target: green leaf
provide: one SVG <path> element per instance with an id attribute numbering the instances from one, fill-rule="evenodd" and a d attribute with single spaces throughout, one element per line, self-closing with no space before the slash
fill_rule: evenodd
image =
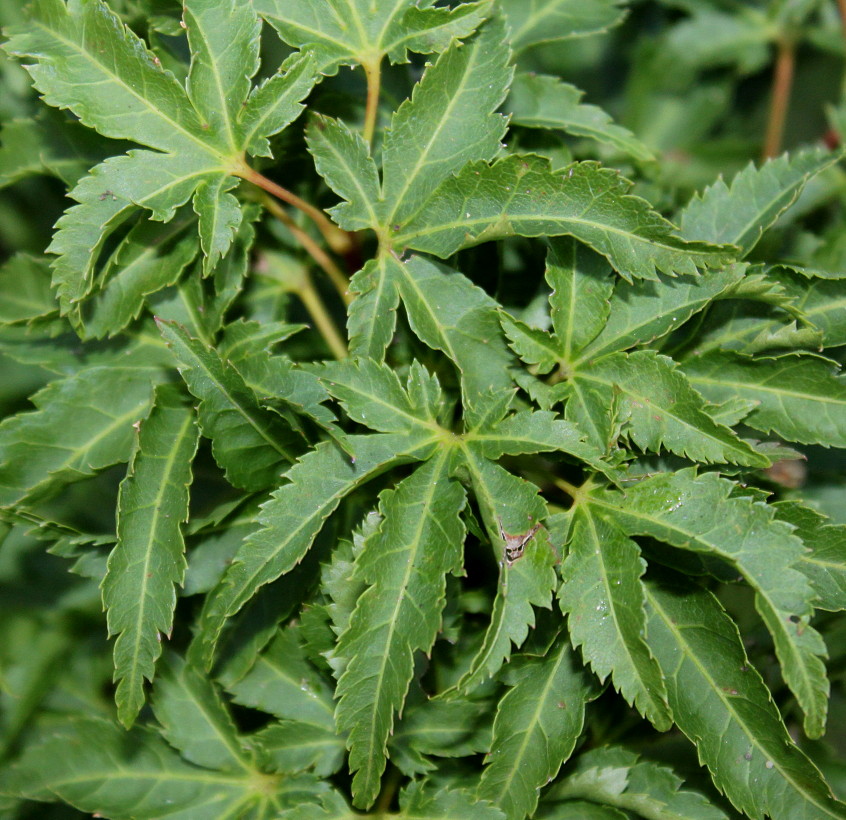
<path id="1" fill-rule="evenodd" d="M 486 801 L 480 799 L 473 793 L 467 790 L 450 789 L 418 782 L 412 782 L 403 791 L 400 797 L 400 812 L 397 816 L 398 820 L 453 820 L 453 818 L 472 817 L 476 820 L 504 820 L 505 814 Z"/>
<path id="2" fill-rule="evenodd" d="M 90 476 L 114 464 L 129 461 L 132 451 L 133 425 L 148 415 L 152 399 L 152 385 L 161 375 L 153 368 L 123 368 L 113 363 L 109 366 L 87 368 L 68 378 L 54 380 L 31 398 L 36 410 L 7 418 L 0 426 L 0 507 L 34 500 Z"/>
<path id="3" fill-rule="evenodd" d="M 211 439 L 215 459 L 225 471 L 227 479 L 234 485 L 249 490 L 263 489 L 274 484 L 282 472 L 282 466 L 292 461 L 303 448 L 303 442 L 279 417 L 262 408 L 237 371 L 221 359 L 215 350 L 192 338 L 179 325 L 158 322 L 162 335 L 176 356 L 179 370 L 192 394 L 199 399 L 199 419 L 202 433 Z"/>
<path id="4" fill-rule="evenodd" d="M 381 527 L 366 542 L 353 571 L 369 584 L 358 600 L 347 629 L 340 637 L 335 654 L 349 660 L 337 686 L 338 705 L 336 715 L 338 731 L 348 732 L 349 763 L 353 778 L 354 806 L 368 808 L 378 796 L 381 775 L 385 766 L 387 741 L 393 727 L 394 713 L 401 711 L 414 670 L 414 652 L 430 652 L 439 629 L 448 573 L 461 570 L 464 528 L 459 516 L 466 500 L 462 486 L 449 478 L 450 453 L 449 449 L 419 468 L 392 491 L 386 491 L 380 498 Z"/>
<path id="5" fill-rule="evenodd" d="M 797 528 L 793 533 L 802 540 L 806 550 L 794 566 L 808 578 L 815 593 L 814 607 L 830 611 L 841 611 L 846 609 L 846 527 L 834 524 L 825 516 L 806 506 L 791 502 L 780 502 L 775 505 L 776 515 Z"/>
<path id="6" fill-rule="evenodd" d="M 13 324 L 25 322 L 54 313 L 57 307 L 50 285 L 49 262 L 43 258 L 20 253 L 7 260 L 0 268 L 0 324 Z"/>
<path id="7" fill-rule="evenodd" d="M 197 765 L 223 771 L 253 771 L 251 758 L 238 736 L 237 729 L 218 692 L 208 677 L 199 670 L 175 656 L 170 656 L 162 673 L 156 681 L 153 702 L 154 713 L 162 728 L 163 735 L 174 748 L 178 749 L 185 759 Z"/>
<path id="8" fill-rule="evenodd" d="M 83 123 L 107 137 L 132 140 L 156 151 L 132 151 L 99 164 L 70 194 L 79 203 L 61 218 L 50 251 L 58 255 L 54 278 L 63 312 L 68 313 L 91 292 L 98 255 L 110 232 L 138 206 L 151 210 L 154 219 L 165 221 L 194 194 L 203 250 L 208 254 L 206 271 L 227 251 L 240 219 L 240 207 L 227 190 L 235 186 L 235 176 L 249 173 L 242 158 L 246 149 L 264 149 L 263 138 L 291 121 L 300 111 L 299 101 L 308 93 L 316 78 L 313 70 L 304 75 L 298 63 L 286 63 L 287 73 L 281 79 L 272 79 L 247 100 L 251 76 L 257 71 L 258 20 L 251 6 L 229 0 L 223 5 L 202 0 L 187 0 L 184 13 L 192 55 L 187 92 L 176 79 L 101 0 L 66 5 L 62 0 L 35 0 L 27 23 L 13 28 L 7 48 L 11 54 L 36 60 L 27 67 L 47 104 L 71 110 Z"/>
<path id="9" fill-rule="evenodd" d="M 427 385 L 432 392 L 423 387 L 424 404 L 416 402 L 404 388 L 394 370 L 387 366 L 368 359 L 360 359 L 353 361 L 326 363 L 315 371 L 326 390 L 341 402 L 347 415 L 352 419 L 377 431 L 391 433 L 411 432 L 432 433 L 438 430 L 436 416 L 442 399 L 439 383 L 416 361 L 409 372 L 409 389 L 415 381 L 421 386 Z"/>
<path id="10" fill-rule="evenodd" d="M 85 338 L 99 338 L 116 335 L 138 316 L 144 306 L 146 297 L 176 282 L 198 254 L 198 242 L 193 230 L 187 228 L 194 222 L 187 213 L 181 217 L 176 217 L 166 225 L 145 219 L 134 226 L 113 252 L 102 274 L 103 282 L 101 287 L 89 300 L 78 328 Z"/>
<path id="11" fill-rule="evenodd" d="M 608 320 L 613 283 L 612 272 L 606 260 L 572 238 L 551 239 L 546 264 L 545 279 L 551 290 L 549 299 L 552 324 L 563 354 L 563 361 L 568 362 L 598 335 Z"/>
<path id="12" fill-rule="evenodd" d="M 631 131 L 613 123 L 612 118 L 600 107 L 580 103 L 585 92 L 552 76 L 521 73 L 516 75 L 510 91 L 506 107 L 511 114 L 511 123 L 520 126 L 545 129 L 560 129 L 572 135 L 592 139 L 609 146 L 642 162 L 653 161 L 655 157 L 645 145 L 639 141 Z"/>
<path id="13" fill-rule="evenodd" d="M 520 646 L 535 622 L 533 606 L 550 608 L 555 579 L 553 567 L 556 557 L 545 528 L 539 526 L 546 514 L 545 503 L 537 496 L 537 488 L 483 457 L 473 444 L 464 447 L 464 461 L 499 568 L 499 581 L 490 621 L 482 644 L 473 657 L 469 667 L 455 686 L 458 692 L 468 692 L 496 673 L 511 653 L 511 645 Z"/>
<path id="14" fill-rule="evenodd" d="M 756 245 L 761 236 L 796 200 L 808 181 L 840 158 L 840 154 L 822 149 L 802 151 L 791 157 L 787 154 L 767 162 L 758 170 L 752 163 L 734 177 L 729 187 L 720 179 L 699 196 L 695 196 L 680 215 L 681 232 L 686 238 L 739 246 L 743 257 Z"/>
<path id="15" fill-rule="evenodd" d="M 330 214 L 341 228 L 351 231 L 372 227 L 379 224 L 378 205 L 381 198 L 381 185 L 376 165 L 363 138 L 341 121 L 321 115 L 315 115 L 311 118 L 307 131 L 307 142 L 318 172 L 332 189 L 346 201 L 331 209 Z"/>
<path id="16" fill-rule="evenodd" d="M 498 704 L 492 744 L 480 782 L 479 794 L 501 808 L 509 820 L 533 815 L 538 799 L 538 790 L 557 776 L 560 766 L 571 754 L 582 731 L 585 715 L 585 704 L 596 697 L 597 689 L 573 655 L 564 637 L 560 635 L 544 657 L 526 656 L 512 659 L 507 668 L 511 675 L 511 688 Z"/>
<path id="17" fill-rule="evenodd" d="M 392 62 L 407 62 L 406 50 L 422 53 L 445 50 L 453 38 L 467 37 L 486 18 L 490 8 L 489 2 L 464 3 L 453 9 L 415 7 L 411 0 L 375 0 L 353 0 L 349 2 L 337 0 L 254 0 L 256 11 L 276 29 L 283 41 L 295 47 L 312 49 L 323 72 L 333 74 L 339 65 L 376 65 L 387 55 Z"/>
<path id="18" fill-rule="evenodd" d="M 443 258 L 464 247 L 510 236 L 572 236 L 605 256 L 623 277 L 655 279 L 658 271 L 670 274 L 695 274 L 700 267 L 721 266 L 733 259 L 725 247 L 685 241 L 674 236 L 672 225 L 655 212 L 643 200 L 629 193 L 630 184 L 614 171 L 588 162 L 576 163 L 554 173 L 546 159 L 533 155 L 512 155 L 491 164 L 481 162 L 469 163 L 456 175 L 444 181 L 425 203 L 396 228 L 390 239 L 395 247 L 425 251 Z"/>
<path id="19" fill-rule="evenodd" d="M 612 517 L 630 534 L 651 536 L 681 549 L 717 556 L 730 562 L 756 592 L 755 605 L 772 636 L 784 678 L 805 713 L 805 731 L 810 737 L 818 736 L 824 729 L 829 688 L 824 665 L 819 658 L 827 653 L 821 637 L 811 626 L 813 592 L 797 565 L 803 553 L 803 544 L 791 531 L 791 527 L 775 518 L 774 510 L 766 504 L 742 497 L 731 497 L 737 485 L 712 473 L 697 475 L 690 469 L 646 479 L 627 489 L 625 497 L 599 501 L 601 505 L 610 504 Z"/>
<path id="20" fill-rule="evenodd" d="M 713 353 L 706 356 L 693 358 L 684 363 L 683 369 L 693 385 L 708 399 L 717 402 L 736 397 L 756 402 L 756 406 L 744 420 L 748 426 L 766 433 L 772 432 L 788 441 L 846 448 L 846 386 L 836 365 L 829 360 L 809 355 L 787 355 L 777 358 L 748 358 L 729 353 Z"/>
<path id="21" fill-rule="evenodd" d="M 732 430 L 714 421 L 704 410 L 705 402 L 670 358 L 645 350 L 627 354 L 618 353 L 579 366 L 572 379 L 571 393 L 580 392 L 590 396 L 582 402 L 583 413 L 576 408 L 566 416 L 588 431 L 590 419 L 584 417 L 602 407 L 606 416 L 614 398 L 615 391 L 619 391 L 622 415 L 627 421 L 627 435 L 640 449 L 657 452 L 663 448 L 678 455 L 708 463 L 724 462 L 752 466 L 768 466 L 769 460 L 735 435 Z"/>
<path id="22" fill-rule="evenodd" d="M 227 619 L 236 614 L 259 589 L 295 567 L 303 558 L 326 519 L 349 492 L 395 464 L 413 460 L 409 453 L 425 454 L 431 442 L 401 434 L 384 434 L 373 436 L 350 436 L 348 441 L 356 457 L 351 459 L 331 442 L 324 442 L 293 465 L 286 474 L 287 483 L 280 487 L 263 506 L 259 519 L 262 528 L 247 539 L 218 585 L 207 598 L 200 620 L 200 627 L 194 650 L 206 665 L 210 664 L 219 635 Z"/>
<path id="23" fill-rule="evenodd" d="M 62 800 L 84 812 L 114 817 L 133 817 L 146 820 L 164 816 L 178 820 L 218 820 L 261 808 L 270 799 L 256 783 L 255 773 L 210 772 L 183 761 L 153 731 L 136 729 L 131 735 L 112 723 L 92 717 L 66 717 L 61 723 L 45 726 L 28 746 L 19 761 L 1 775 L 3 791 L 42 801 Z M 295 799 L 296 792 L 321 791 L 321 784 L 312 779 L 291 778 L 273 795 L 272 804 L 285 806 L 288 793 Z M 214 793 L 210 794 L 208 786 L 210 775 L 215 781 Z"/>
<path id="24" fill-rule="evenodd" d="M 536 44 L 600 33 L 617 24 L 624 18 L 623 5 L 625 0 L 503 0 L 503 8 L 510 27 L 512 44 L 515 49 L 520 50 Z"/>
<path id="25" fill-rule="evenodd" d="M 445 352 L 460 370 L 463 394 L 469 400 L 491 389 L 505 389 L 512 386 L 507 370 L 512 359 L 501 333 L 495 301 L 461 274 L 431 260 L 415 255 L 404 262 L 388 253 L 371 262 L 351 280 L 351 290 L 357 294 L 351 306 L 348 324 L 353 355 L 382 361 L 394 330 L 394 313 L 401 296 L 412 330 L 428 347 Z"/>
<path id="26" fill-rule="evenodd" d="M 607 320 L 601 331 L 581 353 L 580 360 L 594 359 L 604 355 L 654 341 L 677 328 L 720 296 L 743 277 L 745 270 L 744 265 L 731 265 L 720 270 L 708 271 L 697 277 L 678 277 L 670 280 L 640 281 L 633 283 L 617 282 Z"/>
<path id="27" fill-rule="evenodd" d="M 193 411 L 183 406 L 178 396 L 160 389 L 150 415 L 140 423 L 135 451 L 118 497 L 117 542 L 109 557 L 107 573 L 101 587 L 109 634 L 117 637 L 114 647 L 114 678 L 118 685 L 115 694 L 119 718 L 126 727 L 131 726 L 144 703 L 143 679 L 153 680 L 156 662 L 162 650 L 162 635 L 170 636 L 176 602 L 176 586 L 182 586 L 185 572 L 184 543 L 180 525 L 188 519 L 189 488 L 192 478 L 191 463 L 197 448 L 199 436 Z"/>
<path id="28" fill-rule="evenodd" d="M 698 793 L 682 789 L 683 781 L 670 769 L 648 761 L 639 761 L 638 755 L 621 747 L 606 747 L 588 751 L 580 755 L 565 780 L 556 786 L 550 795 L 551 799 L 566 799 L 581 798 L 628 811 L 643 817 L 665 817 L 677 820 L 727 820 L 726 814 Z"/>
<path id="29" fill-rule="evenodd" d="M 678 727 L 697 746 L 700 761 L 708 766 L 715 783 L 739 810 L 758 820 L 768 816 L 778 819 L 846 818 L 846 806 L 836 801 L 815 766 L 802 754 L 788 734 L 762 678 L 748 661 L 736 627 L 710 592 L 688 585 L 671 587 L 649 582 L 646 587 L 648 622 L 647 640 L 665 675 L 670 704 Z"/>
<path id="30" fill-rule="evenodd" d="M 411 97 L 398 108 L 386 133 L 382 156 L 384 201 L 381 224 L 395 230 L 423 207 L 440 183 L 471 160 L 490 159 L 496 154 L 507 126 L 507 119 L 495 111 L 503 101 L 514 71 L 508 66 L 510 51 L 502 24 L 495 20 L 486 24 L 478 36 L 468 45 L 455 44 L 429 68 L 414 89 Z"/>
<path id="31" fill-rule="evenodd" d="M 672 720 L 661 672 L 644 639 L 645 619 L 640 579 L 646 568 L 638 546 L 604 518 L 580 507 L 576 510 L 568 554 L 561 568 L 563 583 L 559 591 L 560 608 L 568 615 L 568 628 L 573 646 L 581 648 L 584 658 L 602 682 L 611 674 L 615 688 L 661 732 L 671 727 Z"/>

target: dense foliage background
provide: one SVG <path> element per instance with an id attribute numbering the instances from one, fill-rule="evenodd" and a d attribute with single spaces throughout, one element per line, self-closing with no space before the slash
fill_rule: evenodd
<path id="1" fill-rule="evenodd" d="M 846 460 L 846 385 L 840 371 L 846 339 L 846 177 L 840 164 L 846 116 L 846 3 L 833 0 L 504 0 L 457 4 L 387 0 L 184 0 L 0 0 L 6 36 L 0 69 L 0 596 L 0 815 L 4 818 L 349 818 L 359 816 L 566 820 L 846 818 Z"/>

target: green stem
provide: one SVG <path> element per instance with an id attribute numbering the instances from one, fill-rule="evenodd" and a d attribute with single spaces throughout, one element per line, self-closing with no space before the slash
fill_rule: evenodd
<path id="1" fill-rule="evenodd" d="M 378 112 L 381 81 L 381 56 L 371 62 L 363 63 L 367 81 L 367 93 L 363 136 L 368 145 L 372 145 Z"/>
<path id="2" fill-rule="evenodd" d="M 306 273 L 300 285 L 295 292 L 306 308 L 319 332 L 326 342 L 332 353 L 338 359 L 343 359 L 349 356 L 346 345 L 317 291 L 312 284 L 310 276 Z"/>
<path id="3" fill-rule="evenodd" d="M 348 280 L 341 270 L 322 248 L 303 230 L 298 226 L 284 209 L 274 200 L 264 194 L 261 199 L 262 203 L 270 213 L 286 225 L 297 240 L 326 274 L 346 305 L 350 305 L 352 298 L 348 289 L 349 284 Z"/>

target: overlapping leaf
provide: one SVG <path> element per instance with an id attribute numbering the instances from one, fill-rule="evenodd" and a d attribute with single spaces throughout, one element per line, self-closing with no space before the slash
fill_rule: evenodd
<path id="1" fill-rule="evenodd" d="M 68 108 L 85 124 L 107 137 L 131 140 L 155 150 L 134 150 L 99 164 L 70 194 L 79 203 L 61 219 L 50 251 L 57 254 L 54 277 L 63 312 L 69 313 L 92 291 L 99 252 L 109 234 L 139 206 L 148 209 L 156 220 L 167 221 L 192 195 L 208 271 L 226 251 L 241 219 L 239 204 L 230 191 L 237 183 L 236 175 L 247 174 L 243 153 L 267 153 L 266 138 L 288 125 L 302 110 L 300 103 L 314 83 L 316 74 L 310 57 L 295 58 L 250 95 L 250 80 L 258 68 L 258 19 L 251 5 L 228 0 L 223 4 L 197 0 L 186 2 L 185 17 L 192 54 L 187 91 L 131 31 L 101 1 L 67 4 L 62 0 L 35 0 L 27 23 L 12 29 L 7 49 L 14 55 L 35 60 L 28 68 L 44 100 L 55 107 Z"/>
<path id="2" fill-rule="evenodd" d="M 512 42 L 514 49 L 526 48 L 534 44 L 559 40 L 599 33 L 620 22 L 624 16 L 622 0 L 504 0 L 503 10 L 509 23 Z"/>
<path id="3" fill-rule="evenodd" d="M 715 783 L 740 811 L 757 820 L 771 817 L 775 820 L 846 818 L 846 806 L 836 801 L 815 766 L 807 759 L 790 738 L 758 672 L 749 663 L 736 628 L 711 593 L 686 584 L 682 586 L 649 583 L 646 588 L 649 644 L 665 675 L 669 700 L 678 727 L 697 745 L 700 760 L 708 766 Z"/>

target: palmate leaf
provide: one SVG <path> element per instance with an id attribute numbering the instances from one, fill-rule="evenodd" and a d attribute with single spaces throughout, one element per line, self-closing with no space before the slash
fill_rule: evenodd
<path id="1" fill-rule="evenodd" d="M 507 668 L 511 688 L 498 704 L 491 747 L 479 785 L 479 795 L 497 805 L 510 820 L 533 815 L 538 799 L 538 789 L 555 778 L 562 763 L 568 759 L 583 728 L 586 703 L 596 697 L 598 689 L 577 661 L 563 636 L 559 635 L 555 644 L 542 656 L 522 656 L 512 659 Z"/>
<path id="2" fill-rule="evenodd" d="M 797 566 L 804 551 L 802 543 L 792 532 L 790 526 L 776 519 L 774 510 L 765 504 L 746 497 L 731 497 L 736 484 L 711 472 L 697 476 L 691 468 L 672 474 L 664 474 L 643 480 L 628 488 L 624 498 L 606 494 L 592 501 L 608 512 L 624 531 L 633 535 L 650 536 L 679 548 L 716 556 L 731 563 L 755 591 L 756 608 L 772 636 L 784 678 L 805 713 L 805 731 L 811 737 L 819 736 L 824 730 L 829 688 L 822 657 L 827 653 L 822 638 L 809 623 L 812 613 L 813 590 Z"/>
<path id="3" fill-rule="evenodd" d="M 350 768 L 355 774 L 353 781 L 354 805 L 363 808 L 370 806 L 378 795 L 381 775 L 385 766 L 387 741 L 393 726 L 394 713 L 402 708 L 414 668 L 414 652 L 421 650 L 429 653 L 439 629 L 446 588 L 445 574 L 458 572 L 462 564 L 464 529 L 459 516 L 466 500 L 462 486 L 449 478 L 451 455 L 446 449 L 380 498 L 380 512 L 384 519 L 378 531 L 368 538 L 353 570 L 370 585 L 359 598 L 346 631 L 340 636 L 335 654 L 349 661 L 338 682 L 336 719 L 339 732 L 349 732 Z"/>
<path id="4" fill-rule="evenodd" d="M 682 788 L 683 781 L 670 769 L 652 762 L 638 759 L 636 754 L 621 747 L 606 747 L 591 750 L 580 755 L 565 779 L 551 790 L 548 799 L 553 800 L 581 798 L 628 811 L 643 817 L 665 817 L 677 820 L 727 820 L 726 814 L 719 808 L 713 805 L 702 795 Z"/>
<path id="5" fill-rule="evenodd" d="M 581 648 L 583 657 L 602 682 L 610 675 L 616 689 L 661 731 L 671 727 L 672 718 L 660 669 L 644 641 L 645 619 L 640 579 L 646 567 L 637 545 L 602 517 L 580 507 L 575 512 L 568 554 L 561 568 L 563 583 L 558 594 L 562 610 L 568 615 L 568 628 L 573 646 Z"/>
<path id="6" fill-rule="evenodd" d="M 301 458 L 285 475 L 288 483 L 279 488 L 263 506 L 259 519 L 262 528 L 246 540 L 216 588 L 208 595 L 200 619 L 200 628 L 192 649 L 192 657 L 208 666 L 212 661 L 215 647 L 226 620 L 237 613 L 255 594 L 259 588 L 293 569 L 304 557 L 327 518 L 338 506 L 346 495 L 365 482 L 394 465 L 426 457 L 436 441 L 435 437 L 407 434 L 382 434 L 373 436 L 349 436 L 347 442 L 355 456 L 351 458 L 332 442 L 324 442 Z"/>
<path id="7" fill-rule="evenodd" d="M 568 397 L 566 415 L 588 433 L 596 424 L 592 417 L 608 416 L 616 395 L 619 399 L 620 412 L 627 425 L 626 434 L 640 449 L 657 452 L 663 448 L 678 455 L 708 463 L 726 462 L 743 465 L 765 467 L 769 465 L 769 460 L 735 435 L 731 429 L 715 421 L 704 410 L 705 402 L 671 359 L 648 350 L 627 354 L 617 353 L 580 364 L 561 391 Z M 599 430 L 598 435 L 607 436 L 607 430 Z"/>
<path id="8" fill-rule="evenodd" d="M 490 164 L 482 162 L 470 163 L 436 189 L 424 206 L 395 228 L 390 240 L 394 247 L 425 251 L 444 258 L 464 247 L 510 236 L 572 236 L 604 255 L 624 278 L 656 279 L 658 271 L 669 274 L 695 274 L 699 267 L 719 266 L 731 261 L 733 255 L 726 247 L 682 240 L 674 234 L 672 225 L 655 212 L 641 199 L 628 193 L 631 184 L 613 171 L 588 162 L 576 163 L 554 173 L 547 159 L 534 155 L 512 155 Z"/>
<path id="9" fill-rule="evenodd" d="M 617 24 L 624 18 L 623 6 L 626 0 L 503 0 L 503 10 L 509 23 L 512 45 L 517 51 L 535 44 L 600 33 Z"/>
<path id="10" fill-rule="evenodd" d="M 14 767 L 7 767 L 0 775 L 0 787 L 5 792 L 40 801 L 62 800 L 84 812 L 109 817 L 130 817 L 147 820 L 166 816 L 175 820 L 219 820 L 223 817 L 248 816 L 270 820 L 281 809 L 312 800 L 328 787 L 315 778 L 306 775 L 292 776 L 278 783 L 270 793 L 263 786 L 262 776 L 256 771 L 213 771 L 192 765 L 181 758 L 153 731 L 135 728 L 130 736 L 116 724 L 92 717 L 66 717 L 59 723 L 45 726 L 30 743 Z M 209 778 L 214 780 L 215 788 L 209 791 Z"/>
<path id="11" fill-rule="evenodd" d="M 132 453 L 133 425 L 148 415 L 152 403 L 153 385 L 162 379 L 161 370 L 149 367 L 123 367 L 113 364 L 87 368 L 68 378 L 54 380 L 30 399 L 37 409 L 7 418 L 0 426 L 0 507 L 29 502 L 69 484 L 93 475 L 111 465 L 128 461 Z"/>
<path id="12" fill-rule="evenodd" d="M 836 364 L 830 360 L 810 355 L 787 355 L 776 358 L 748 358 L 729 353 L 713 353 L 706 356 L 692 358 L 683 364 L 683 369 L 693 385 L 708 399 L 719 403 L 732 396 L 754 401 L 756 406 L 743 421 L 749 426 L 764 432 L 774 432 L 788 441 L 832 447 L 846 447 L 846 385 Z"/>
<path id="13" fill-rule="evenodd" d="M 127 727 L 133 723 L 144 702 L 143 679 L 152 681 L 156 662 L 162 650 L 162 636 L 171 634 L 176 603 L 176 586 L 182 586 L 185 571 L 184 544 L 181 526 L 188 518 L 189 486 L 192 480 L 191 463 L 198 445 L 198 431 L 193 411 L 182 404 L 178 395 L 160 387 L 152 412 L 139 426 L 136 448 L 127 476 L 121 485 L 118 501 L 117 542 L 109 557 L 106 575 L 102 583 L 102 596 L 110 635 L 117 636 L 114 647 L 114 678 L 118 685 L 115 694 L 119 719 Z"/>
<path id="14" fill-rule="evenodd" d="M 533 128 L 559 129 L 575 136 L 586 137 L 614 148 L 641 161 L 655 160 L 650 150 L 627 129 L 613 123 L 611 117 L 599 107 L 581 103 L 584 93 L 579 89 L 552 76 L 520 73 L 515 76 L 505 108 L 511 113 L 511 124 Z"/>
<path id="15" fill-rule="evenodd" d="M 203 434 L 211 439 L 214 458 L 225 471 L 227 479 L 234 485 L 249 490 L 260 490 L 273 485 L 281 474 L 283 465 L 290 463 L 304 448 L 304 440 L 276 415 L 262 408 L 237 371 L 221 359 L 215 350 L 192 338 L 178 325 L 159 321 L 161 333 L 175 355 L 178 368 L 192 394 L 199 399 L 199 422 Z"/>
<path id="16" fill-rule="evenodd" d="M 813 149 L 798 153 L 792 157 L 786 154 L 768 162 L 758 169 L 752 164 L 736 175 L 729 186 L 719 180 L 690 202 L 680 215 L 681 233 L 687 238 L 737 246 L 744 257 L 756 245 L 761 236 L 796 200 L 808 181 L 840 158 L 841 154 L 821 149 Z"/>
<path id="17" fill-rule="evenodd" d="M 417 4 L 411 0 L 352 0 L 254 0 L 256 11 L 276 29 L 283 41 L 295 47 L 312 49 L 323 72 L 332 73 L 341 65 L 362 64 L 369 67 L 376 65 L 387 55 L 391 62 L 407 62 L 407 51 L 426 53 L 443 51 L 454 38 L 466 37 L 474 31 L 490 12 L 489 1 L 463 3 L 452 9 L 430 7 L 430 3 Z"/>
<path id="18" fill-rule="evenodd" d="M 79 204 L 63 215 L 50 250 L 57 255 L 54 278 L 63 312 L 68 313 L 93 289 L 96 260 L 109 233 L 139 205 L 151 211 L 154 219 L 165 221 L 193 195 L 207 272 L 228 247 L 241 218 L 238 203 L 229 191 L 248 170 L 244 162 L 245 151 L 266 153 L 266 138 L 288 125 L 302 110 L 300 103 L 316 81 L 314 66 L 310 56 L 294 57 L 272 78 L 248 97 L 250 81 L 258 66 L 258 20 L 250 3 L 187 0 L 184 13 L 192 54 L 187 92 L 101 0 L 84 0 L 67 5 L 63 0 L 35 0 L 26 24 L 12 28 L 7 50 L 13 55 L 35 60 L 28 68 L 43 99 L 50 105 L 71 110 L 85 124 L 107 137 L 130 140 L 156 150 L 134 150 L 99 164 L 70 194 Z"/>
<path id="19" fill-rule="evenodd" d="M 319 170 L 330 186 L 350 203 L 332 212 L 342 227 L 366 226 L 386 232 L 421 207 L 438 184 L 471 160 L 492 158 L 498 150 L 507 126 L 507 118 L 495 113 L 505 97 L 513 72 L 509 65 L 510 53 L 501 23 L 495 20 L 484 26 L 481 32 L 467 45 L 455 44 L 428 68 L 408 99 L 394 113 L 383 146 L 382 192 L 377 200 L 371 199 L 378 183 L 376 168 L 363 141 L 352 136 L 346 127 L 326 117 L 313 121 L 308 128 L 309 144 Z"/>
<path id="20" fill-rule="evenodd" d="M 762 678 L 747 659 L 737 628 L 710 592 L 675 581 L 669 585 L 650 582 L 645 587 L 648 615 L 647 640 L 665 675 L 669 700 L 677 725 L 697 747 L 700 761 L 708 766 L 715 783 L 739 810 L 755 820 L 815 820 L 846 817 L 846 806 L 836 801 L 815 766 L 803 755 L 788 734 Z"/>

